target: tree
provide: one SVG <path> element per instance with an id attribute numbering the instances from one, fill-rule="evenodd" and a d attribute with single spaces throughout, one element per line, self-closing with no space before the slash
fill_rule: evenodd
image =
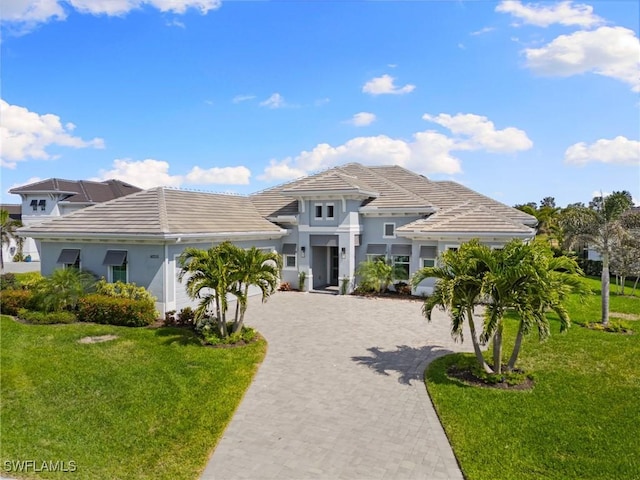
<path id="1" fill-rule="evenodd" d="M 237 269 L 235 279 L 237 280 L 239 288 L 235 289 L 237 299 L 236 312 L 233 329 L 233 333 L 240 331 L 243 325 L 245 312 L 246 312 L 248 300 L 248 291 L 251 286 L 256 286 L 260 289 L 262 297 L 262 302 L 264 302 L 277 290 L 282 263 L 281 257 L 275 252 L 265 252 L 253 247 L 247 250 L 237 249 L 236 267 Z"/>
<path id="2" fill-rule="evenodd" d="M 624 212 L 629 210 L 633 205 L 630 193 L 623 191 L 613 193 L 606 197 L 602 195 L 593 198 L 588 207 L 572 207 L 564 212 L 562 218 L 562 225 L 570 245 L 582 242 L 587 244 L 602 256 L 601 293 L 602 302 L 601 307 L 601 323 L 608 326 L 609 320 L 610 259 L 616 244 L 625 234 L 626 225 L 621 221 Z"/>
<path id="3" fill-rule="evenodd" d="M 484 329 L 479 340 L 483 343 L 493 342 L 493 365 L 489 367 L 482 356 L 478 342 L 474 340 L 474 351 L 479 364 L 485 372 L 500 374 L 502 369 L 503 331 L 505 314 L 510 311 L 515 313 L 519 320 L 518 331 L 507 369 L 513 370 L 520 352 L 523 336 L 536 328 L 542 341 L 549 336 L 550 329 L 547 313 L 552 310 L 559 315 L 562 331 L 569 326 L 570 320 L 563 303 L 568 293 L 575 291 L 582 291 L 581 272 L 575 260 L 564 256 L 556 257 L 547 243 L 538 241 L 528 244 L 514 240 L 505 245 L 503 249 L 491 249 L 474 241 L 462 245 L 457 252 L 445 252 L 441 258 L 441 266 L 423 269 L 414 278 L 414 285 L 429 277 L 437 277 L 433 295 L 427 298 L 422 310 L 429 320 L 433 308 L 437 306 L 449 311 L 452 322 L 452 335 L 460 337 L 465 317 L 468 322 L 473 338 L 476 334 L 472 318 L 473 308 L 480 303 L 485 302 Z"/>
<path id="4" fill-rule="evenodd" d="M 356 274 L 359 278 L 359 286 L 366 291 L 380 293 L 384 293 L 394 280 L 403 280 L 407 279 L 406 271 L 402 267 L 393 265 L 390 261 L 385 260 L 382 256 L 373 260 L 368 260 L 359 264 Z"/>
<path id="5" fill-rule="evenodd" d="M 8 211 L 4 209 L 0 209 L 0 269 L 4 270 L 4 265 L 3 250 L 6 245 L 10 245 L 12 240 L 17 240 L 20 238 L 15 231 L 22 225 L 20 221 L 12 219 Z"/>
<path id="6" fill-rule="evenodd" d="M 255 248 L 245 250 L 227 241 L 206 250 L 187 248 L 179 258 L 180 268 L 179 281 L 186 279 L 186 290 L 191 299 L 200 299 L 200 303 L 195 312 L 197 320 L 202 319 L 214 307 L 220 336 L 227 337 L 230 333 L 227 327 L 227 313 L 229 304 L 228 295 L 236 296 L 237 301 L 232 330 L 233 334 L 241 329 L 247 307 L 248 291 L 250 286 L 254 285 L 260 288 L 264 302 L 276 290 L 281 266 L 280 256 L 275 253 L 263 252 Z"/>
<path id="7" fill-rule="evenodd" d="M 493 372 L 483 356 L 473 317 L 474 308 L 482 302 L 481 292 L 482 278 L 487 269 L 478 260 L 478 250 L 490 250 L 485 246 L 481 245 L 477 240 L 473 240 L 460 246 L 459 250 L 448 250 L 442 254 L 439 266 L 424 268 L 417 272 L 411 280 L 414 287 L 418 286 L 422 281 L 428 278 L 437 278 L 433 293 L 425 300 L 422 311 L 426 318 L 431 321 L 432 311 L 436 307 L 448 312 L 452 322 L 451 332 L 454 339 L 464 340 L 463 335 L 463 327 L 466 320 L 470 330 L 474 351 L 479 367 L 488 374 Z"/>

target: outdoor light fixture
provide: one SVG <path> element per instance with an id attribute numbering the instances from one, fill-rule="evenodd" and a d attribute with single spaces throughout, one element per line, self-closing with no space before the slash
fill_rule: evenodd
<path id="1" fill-rule="evenodd" d="M 304 246 L 302 246 L 301 249 L 301 254 L 302 258 L 305 258 L 306 247 Z"/>
<path id="2" fill-rule="evenodd" d="M 346 257 L 346 248 L 344 247 L 341 248 L 341 253 L 342 259 L 345 259 Z"/>

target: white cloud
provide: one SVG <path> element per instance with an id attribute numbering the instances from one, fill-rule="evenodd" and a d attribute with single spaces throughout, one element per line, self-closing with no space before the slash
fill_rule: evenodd
<path id="1" fill-rule="evenodd" d="M 633 31 L 622 27 L 601 27 L 592 31 L 579 31 L 569 35 L 561 35 L 545 46 L 536 49 L 532 48 L 524 50 L 527 61 L 527 66 L 536 73 L 549 76 L 568 76 L 590 72 L 620 80 L 632 86 L 632 91 L 640 91 L 640 41 Z"/>
<path id="2" fill-rule="evenodd" d="M 577 143 L 569 147 L 565 153 L 565 162 L 569 164 L 583 165 L 589 162 L 600 162 L 610 164 L 616 164 L 634 166 L 640 166 L 640 141 L 630 140 L 623 136 L 619 136 L 611 140 L 605 139 L 600 139 L 588 146 L 585 142 Z"/>
<path id="3" fill-rule="evenodd" d="M 327 104 L 330 102 L 330 98 L 326 97 L 322 98 L 321 98 L 314 101 L 314 106 L 319 107 Z"/>
<path id="4" fill-rule="evenodd" d="M 164 160 L 148 159 L 138 161 L 130 159 L 115 159 L 111 170 L 100 170 L 99 177 L 91 179 L 101 181 L 114 178 L 122 180 L 145 189 L 161 186 L 179 187 L 184 183 L 196 185 L 227 184 L 248 184 L 251 173 L 249 169 L 243 166 L 231 167 L 214 167 L 207 169 L 195 166 L 185 175 L 170 175 L 170 164 Z"/>
<path id="5" fill-rule="evenodd" d="M 269 98 L 261 102 L 260 101 L 260 106 L 267 107 L 267 108 L 276 109 L 284 107 L 286 105 L 283 97 L 278 93 L 273 93 Z"/>
<path id="6" fill-rule="evenodd" d="M 563 1 L 549 5 L 545 5 L 536 3 L 523 5 L 521 1 L 515 1 L 505 0 L 498 5 L 495 10 L 501 13 L 508 13 L 527 24 L 543 27 L 546 27 L 556 23 L 567 26 L 592 27 L 603 23 L 603 19 L 598 16 L 593 14 L 593 7 L 585 4 L 575 4 L 571 1 Z"/>
<path id="7" fill-rule="evenodd" d="M 183 180 L 180 175 L 169 175 L 169 162 L 152 159 L 147 159 L 140 161 L 136 161 L 129 159 L 115 159 L 111 170 L 100 170 L 98 178 L 94 178 L 91 180 L 101 181 L 111 179 L 118 179 L 132 184 L 141 188 L 146 189 L 158 186 L 169 186 L 176 187 L 180 186 Z"/>
<path id="8" fill-rule="evenodd" d="M 482 35 L 493 31 L 496 29 L 493 27 L 484 27 L 481 29 L 470 33 L 470 35 L 475 36 Z"/>
<path id="9" fill-rule="evenodd" d="M 366 112 L 361 112 L 354 114 L 352 119 L 348 122 L 355 126 L 368 126 L 376 120 L 376 115 L 372 113 Z"/>
<path id="10" fill-rule="evenodd" d="M 436 122 L 450 129 L 454 135 L 450 136 L 431 130 L 415 133 L 410 141 L 402 139 L 394 139 L 384 135 L 369 137 L 356 137 L 341 145 L 335 147 L 325 143 L 318 145 L 310 151 L 304 151 L 294 157 L 288 157 L 281 161 L 272 160 L 260 179 L 265 180 L 285 180 L 302 176 L 311 172 L 332 167 L 343 163 L 356 161 L 370 165 L 399 165 L 424 174 L 440 173 L 453 175 L 462 172 L 461 162 L 451 152 L 469 150 L 483 150 L 491 152 L 508 153 L 531 148 L 532 143 L 523 131 L 512 127 L 501 130 L 495 130 L 494 124 L 485 117 L 471 114 L 461 114 L 454 116 L 443 114 L 437 116 L 425 115 L 425 119 Z"/>
<path id="11" fill-rule="evenodd" d="M 453 116 L 448 114 L 440 114 L 436 116 L 425 114 L 422 119 L 436 123 L 449 129 L 453 134 L 467 137 L 458 140 L 456 149 L 465 150 L 475 150 L 480 149 L 496 153 L 508 153 L 530 149 L 533 144 L 524 131 L 513 127 L 508 127 L 502 130 L 496 130 L 494 124 L 486 117 L 473 114 L 458 114 Z"/>
<path id="12" fill-rule="evenodd" d="M 54 20 L 64 20 L 68 16 L 63 5 L 83 14 L 117 16 L 123 16 L 131 11 L 146 6 L 150 6 L 162 12 L 170 12 L 176 14 L 182 14 L 191 9 L 196 10 L 203 14 L 220 7 L 222 0 L 34 0 L 3 0 L 2 8 L 3 10 L 2 23 L 18 26 L 24 32 L 29 31 L 39 24 Z M 177 25 L 181 22 L 171 24 Z"/>
<path id="13" fill-rule="evenodd" d="M 236 95 L 232 100 L 233 103 L 240 103 L 242 102 L 251 100 L 256 98 L 256 96 L 254 95 L 246 94 L 242 94 L 240 95 Z"/>
<path id="14" fill-rule="evenodd" d="M 186 183 L 197 185 L 216 184 L 221 184 L 244 185 L 249 184 L 251 173 L 249 169 L 243 166 L 231 167 L 216 167 L 205 169 L 195 166 L 184 178 Z"/>
<path id="15" fill-rule="evenodd" d="M 53 114 L 38 114 L 20 106 L 10 104 L 0 98 L 0 117 L 2 121 L 0 128 L 0 163 L 3 167 L 15 168 L 17 162 L 32 159 L 49 159 L 53 157 L 46 151 L 49 146 L 57 146 L 77 148 L 104 148 L 104 141 L 100 138 L 95 138 L 91 140 L 85 140 L 70 133 L 76 128 L 73 123 L 62 124 L 60 118 Z"/>
<path id="16" fill-rule="evenodd" d="M 387 74 L 377 77 L 365 83 L 361 90 L 364 92 L 372 95 L 389 94 L 404 94 L 412 92 L 415 88 L 415 85 L 407 84 L 402 87 L 398 87 L 394 85 L 395 78 Z"/>

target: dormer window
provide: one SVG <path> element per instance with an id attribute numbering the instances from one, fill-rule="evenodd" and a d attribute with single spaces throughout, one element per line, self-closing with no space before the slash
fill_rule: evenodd
<path id="1" fill-rule="evenodd" d="M 39 206 L 41 211 L 45 211 L 46 209 L 46 200 L 43 199 L 38 202 L 38 206 Z"/>
<path id="2" fill-rule="evenodd" d="M 33 211 L 37 211 L 38 203 L 38 201 L 34 199 L 30 203 L 30 205 Z"/>

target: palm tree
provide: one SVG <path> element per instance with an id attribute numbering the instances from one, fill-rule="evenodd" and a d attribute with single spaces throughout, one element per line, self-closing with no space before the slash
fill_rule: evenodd
<path id="1" fill-rule="evenodd" d="M 0 269 L 4 270 L 4 266 L 3 249 L 5 245 L 10 245 L 11 241 L 19 238 L 15 230 L 22 225 L 20 221 L 12 219 L 8 211 L 4 209 L 0 209 Z"/>
<path id="2" fill-rule="evenodd" d="M 178 260 L 181 269 L 178 278 L 182 282 L 186 276 L 186 291 L 191 299 L 200 299 L 199 305 L 195 312 L 195 320 L 201 320 L 211 308 L 215 307 L 218 326 L 220 335 L 224 337 L 228 335 L 226 326 L 227 294 L 229 287 L 229 264 L 226 260 L 227 255 L 222 251 L 221 246 L 215 246 L 205 250 L 192 247 L 186 248 L 180 256 Z"/>
<path id="3" fill-rule="evenodd" d="M 219 332 L 222 337 L 227 337 L 229 333 L 227 326 L 228 294 L 237 298 L 236 311 L 232 329 L 234 333 L 241 329 L 247 306 L 248 288 L 253 285 L 260 287 L 264 301 L 276 290 L 281 266 L 281 258 L 275 253 L 263 252 L 256 248 L 245 250 L 227 241 L 206 250 L 187 248 L 178 259 L 181 269 L 178 279 L 182 281 L 186 276 L 186 290 L 191 299 L 200 299 L 200 303 L 196 311 L 196 319 L 202 319 L 208 310 L 215 308 Z"/>
<path id="4" fill-rule="evenodd" d="M 608 326 L 609 320 L 610 258 L 617 242 L 625 233 L 625 226 L 621 220 L 623 214 L 633 206 L 631 195 L 625 191 L 613 193 L 607 197 L 601 196 L 594 198 L 588 207 L 578 206 L 566 209 L 562 217 L 562 225 L 568 240 L 570 244 L 586 243 L 597 251 L 602 256 L 601 293 L 601 323 Z"/>
<path id="5" fill-rule="evenodd" d="M 74 310 L 80 298 L 84 295 L 94 290 L 96 282 L 96 278 L 91 273 L 73 268 L 55 269 L 51 275 L 38 284 L 35 295 L 35 303 L 41 308 L 46 311 L 51 311 Z"/>
<path id="6" fill-rule="evenodd" d="M 482 302 L 481 294 L 482 278 L 486 269 L 477 259 L 479 250 L 485 250 L 489 251 L 488 247 L 479 244 L 478 240 L 473 240 L 460 246 L 458 250 L 448 250 L 442 254 L 439 266 L 423 268 L 413 276 L 412 283 L 415 288 L 425 279 L 435 277 L 437 280 L 433 294 L 426 299 L 422 310 L 429 322 L 434 308 L 438 307 L 449 312 L 452 323 L 452 336 L 463 341 L 463 327 L 466 318 L 470 331 L 475 355 L 479 365 L 486 373 L 494 373 L 485 360 L 482 353 L 473 318 L 473 309 Z"/>
<path id="7" fill-rule="evenodd" d="M 388 287 L 395 280 L 404 280 L 408 278 L 406 272 L 400 265 L 394 265 L 382 257 L 362 262 L 359 264 L 356 274 L 360 279 L 359 284 L 364 290 L 379 293 L 384 293 Z"/>
<path id="8" fill-rule="evenodd" d="M 282 264 L 281 256 L 274 252 L 265 252 L 253 247 L 245 251 L 239 248 L 236 254 L 235 279 L 238 283 L 237 294 L 236 314 L 233 327 L 233 333 L 240 331 L 243 325 L 244 317 L 247 307 L 248 293 L 250 286 L 256 286 L 260 289 L 262 296 L 263 303 L 277 290 Z"/>

